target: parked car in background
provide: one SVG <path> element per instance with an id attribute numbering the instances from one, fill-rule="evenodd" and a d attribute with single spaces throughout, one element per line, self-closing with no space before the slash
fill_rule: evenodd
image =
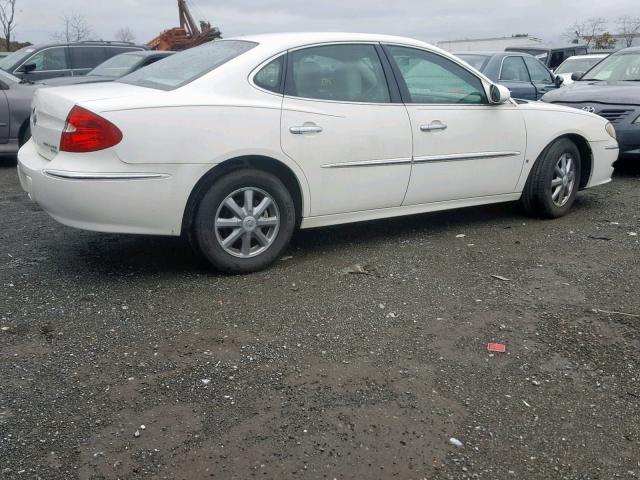
<path id="1" fill-rule="evenodd" d="M 31 101 L 36 87 L 30 83 L 25 83 L 20 79 L 12 75 L 0 70 L 0 154 L 15 154 L 18 150 L 30 137 L 30 127 L 29 122 Z"/>
<path id="2" fill-rule="evenodd" d="M 572 75 L 577 73 L 579 77 L 609 55 L 605 54 L 591 54 L 589 55 L 583 55 L 570 57 L 563 62 L 554 72 L 557 75 L 563 77 L 563 85 L 568 85 L 574 82 Z"/>
<path id="3" fill-rule="evenodd" d="M 572 107 L 600 115 L 612 123 L 617 133 L 621 158 L 640 160 L 640 47 L 631 47 L 612 54 L 581 76 L 580 80 L 555 92 L 551 92 L 543 97 L 543 101 Z"/>
<path id="4" fill-rule="evenodd" d="M 463 60 L 481 72 L 494 82 L 501 84 L 508 88 L 513 98 L 529 100 L 538 100 L 548 91 L 558 88 L 563 81 L 557 78 L 536 58 L 526 53 L 510 52 L 464 52 L 456 55 Z"/>
<path id="5" fill-rule="evenodd" d="M 588 51 L 585 45 L 548 46 L 547 46 L 537 45 L 536 46 L 526 47 L 509 47 L 505 49 L 505 51 L 514 52 L 521 52 L 530 54 L 534 56 L 546 65 L 549 69 L 553 71 L 568 58 L 577 55 L 586 55 Z"/>
<path id="6" fill-rule="evenodd" d="M 204 258 L 221 271 L 238 273 L 260 270 L 276 260 L 286 248 L 294 230 L 521 199 L 530 214 L 552 218 L 567 214 L 579 190 L 609 182 L 618 147 L 610 124 L 601 117 L 573 109 L 536 102 L 514 103 L 506 87 L 496 84 L 458 58 L 428 44 L 407 38 L 378 35 L 333 33 L 263 35 L 214 41 L 179 53 L 113 82 L 38 89 L 33 100 L 32 138 L 19 152 L 18 174 L 22 186 L 42 208 L 63 224 L 94 231 L 187 236 Z"/>
<path id="7" fill-rule="evenodd" d="M 113 81 L 146 66 L 150 65 L 175 53 L 170 51 L 137 51 L 124 53 L 114 56 L 102 63 L 85 75 L 81 76 L 65 77 L 60 77 L 44 80 L 37 83 L 50 86 L 57 86 L 87 83 L 96 83 Z"/>
<path id="8" fill-rule="evenodd" d="M 86 41 L 87 42 L 38 45 L 25 47 L 0 60 L 0 69 L 22 79 L 34 81 L 57 77 L 84 75 L 101 63 L 115 55 L 130 51 L 138 51 L 145 50 L 145 47 L 126 42 Z"/>

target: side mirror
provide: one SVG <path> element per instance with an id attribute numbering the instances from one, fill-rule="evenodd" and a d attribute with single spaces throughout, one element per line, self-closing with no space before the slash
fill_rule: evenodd
<path id="1" fill-rule="evenodd" d="M 503 104 L 507 102 L 511 98 L 511 94 L 508 88 L 502 85 L 492 84 L 490 88 L 490 102 L 493 104 Z"/>
<path id="2" fill-rule="evenodd" d="M 573 74 L 572 72 L 571 79 L 574 81 L 578 81 L 583 77 L 585 72 L 574 72 Z"/>
<path id="3" fill-rule="evenodd" d="M 29 73 L 33 71 L 37 68 L 37 65 L 34 63 L 28 63 L 23 65 L 17 70 L 17 71 L 21 73 Z"/>
<path id="4" fill-rule="evenodd" d="M 559 88 L 561 87 L 564 81 L 564 79 L 562 76 L 558 75 L 557 74 L 554 78 L 554 82 L 556 87 Z"/>

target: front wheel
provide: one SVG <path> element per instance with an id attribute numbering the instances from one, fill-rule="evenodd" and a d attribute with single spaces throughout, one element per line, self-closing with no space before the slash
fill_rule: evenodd
<path id="1" fill-rule="evenodd" d="M 275 175 L 259 170 L 248 169 L 233 171 L 223 176 L 212 184 L 201 200 L 196 212 L 193 230 L 195 243 L 201 254 L 218 270 L 229 273 L 247 273 L 264 269 L 278 258 L 287 247 L 295 227 L 295 209 L 291 195 L 285 186 Z"/>
<path id="2" fill-rule="evenodd" d="M 557 218 L 566 214 L 574 203 L 580 185 L 581 163 L 581 157 L 579 149 L 571 140 L 563 138 L 550 145 L 536 162 L 529 176 L 522 195 L 522 203 L 528 214 L 546 218 Z"/>

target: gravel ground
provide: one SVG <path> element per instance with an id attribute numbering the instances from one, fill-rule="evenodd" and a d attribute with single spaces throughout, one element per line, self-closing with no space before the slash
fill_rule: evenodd
<path id="1" fill-rule="evenodd" d="M 553 222 L 525 218 L 516 205 L 501 205 L 300 232 L 285 258 L 268 271 L 248 276 L 221 276 L 202 267 L 181 239 L 87 233 L 58 225 L 23 195 L 11 161 L 0 165 L 0 477 L 37 479 L 247 479 L 251 478 L 366 479 L 640 479 L 640 301 L 639 292 L 640 172 L 619 173 L 613 183 L 581 194 L 571 215 Z M 487 342 L 505 343 L 506 353 L 489 353 Z M 461 449 L 450 444 L 451 436 L 463 443 Z"/>

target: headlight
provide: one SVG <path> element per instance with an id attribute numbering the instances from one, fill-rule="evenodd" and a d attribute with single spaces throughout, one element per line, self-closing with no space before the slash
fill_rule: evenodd
<path id="1" fill-rule="evenodd" d="M 617 139 L 616 132 L 612 124 L 608 122 L 605 127 L 606 132 L 614 139 Z"/>

